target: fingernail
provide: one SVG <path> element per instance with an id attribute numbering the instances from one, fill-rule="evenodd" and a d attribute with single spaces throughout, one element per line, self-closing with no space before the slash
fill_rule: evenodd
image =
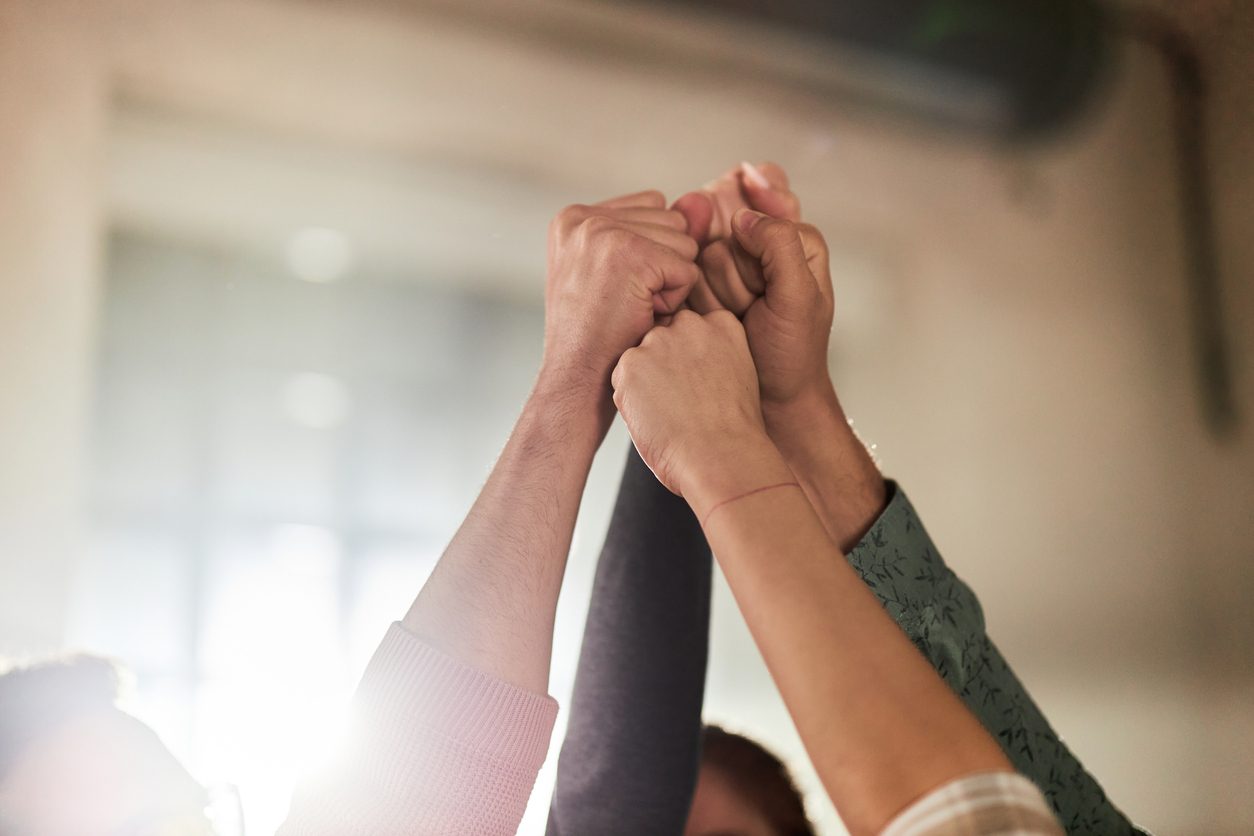
<path id="1" fill-rule="evenodd" d="M 770 190 L 771 186 L 770 182 L 760 170 L 750 162 L 742 161 L 741 166 L 746 180 L 756 188 Z"/>
<path id="2" fill-rule="evenodd" d="M 742 233 L 748 233 L 761 219 L 766 216 L 761 213 L 747 209 L 743 209 L 738 212 L 734 218 L 734 224 L 737 230 Z"/>

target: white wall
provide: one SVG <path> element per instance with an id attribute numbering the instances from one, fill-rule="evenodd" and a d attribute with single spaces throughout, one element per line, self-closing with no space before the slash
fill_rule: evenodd
<path id="1" fill-rule="evenodd" d="M 0 3 L 0 653 L 40 652 L 58 648 L 64 621 L 68 574 L 75 555 L 91 358 L 100 216 L 106 82 L 99 46 L 91 36 L 90 4 L 51 1 Z"/>

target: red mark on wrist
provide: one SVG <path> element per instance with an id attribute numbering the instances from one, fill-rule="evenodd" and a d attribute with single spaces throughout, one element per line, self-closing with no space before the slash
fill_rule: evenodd
<path id="1" fill-rule="evenodd" d="M 711 507 L 699 522 L 703 529 L 713 513 L 724 506 L 750 496 L 768 491 L 786 487 L 796 487 L 800 490 L 800 484 L 796 481 L 788 481 L 760 487 L 732 497 L 722 500 Z"/>

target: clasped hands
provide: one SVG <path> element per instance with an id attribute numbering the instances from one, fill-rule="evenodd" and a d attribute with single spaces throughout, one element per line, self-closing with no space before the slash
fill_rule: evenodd
<path id="1" fill-rule="evenodd" d="M 569 206 L 557 215 L 550 228 L 543 375 L 556 379 L 558 389 L 582 395 L 598 410 L 604 431 L 618 408 L 642 457 L 665 486 L 686 499 L 698 515 L 738 492 L 758 488 L 763 480 L 787 475 L 788 433 L 839 412 L 826 361 L 833 309 L 827 247 L 819 231 L 801 222 L 799 204 L 779 166 L 743 164 L 667 208 L 662 193 L 646 191 L 590 205 Z"/>

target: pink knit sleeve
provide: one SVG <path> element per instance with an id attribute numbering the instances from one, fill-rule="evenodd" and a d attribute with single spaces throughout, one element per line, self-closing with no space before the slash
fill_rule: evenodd
<path id="1" fill-rule="evenodd" d="M 279 836 L 378 834 L 464 834 L 476 836 L 504 836 L 515 833 L 547 751 L 557 712 L 555 700 L 510 685 L 439 651 L 394 623 L 368 666 L 354 699 L 354 738 L 331 772 L 308 783 L 297 794 Z"/>

